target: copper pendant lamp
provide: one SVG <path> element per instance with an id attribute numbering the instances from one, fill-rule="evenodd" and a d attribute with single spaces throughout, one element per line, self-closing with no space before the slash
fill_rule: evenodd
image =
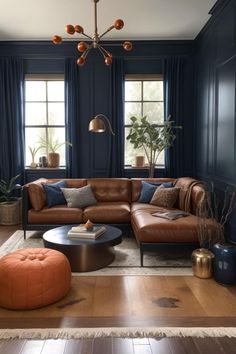
<path id="1" fill-rule="evenodd" d="M 113 136 L 115 134 L 112 129 L 111 124 L 108 118 L 103 114 L 98 114 L 90 121 L 88 129 L 91 132 L 96 133 L 100 133 L 105 132 L 106 128 L 105 126 L 104 119 L 107 123 L 109 128 L 109 130 Z"/>
<path id="2" fill-rule="evenodd" d="M 79 25 L 74 26 L 70 24 L 66 26 L 66 32 L 71 35 L 73 35 L 76 33 L 80 34 L 92 41 L 90 42 L 86 42 L 82 41 L 77 44 L 78 51 L 83 54 L 77 59 L 77 65 L 82 66 L 85 64 L 86 58 L 91 49 L 94 48 L 98 49 L 101 53 L 103 55 L 105 64 L 109 66 L 112 64 L 112 54 L 103 47 L 107 44 L 101 44 L 101 39 L 109 32 L 115 28 L 116 30 L 120 30 L 124 27 L 124 23 L 122 19 L 117 19 L 112 26 L 109 27 L 105 32 L 100 35 L 98 34 L 97 21 L 97 4 L 100 0 L 92 0 L 94 4 L 94 32 L 93 36 L 90 36 L 85 33 L 83 28 Z M 132 43 L 126 40 L 122 45 L 125 51 L 132 51 Z M 54 44 L 58 44 L 62 42 L 62 37 L 58 35 L 54 35 L 52 39 Z M 108 45 L 114 45 L 113 43 Z"/>

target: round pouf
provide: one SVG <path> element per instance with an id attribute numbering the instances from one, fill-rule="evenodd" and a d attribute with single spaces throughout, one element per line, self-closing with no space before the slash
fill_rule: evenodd
<path id="1" fill-rule="evenodd" d="M 0 260 L 0 306 L 5 308 L 23 310 L 39 308 L 48 305 L 57 301 L 66 295 L 69 290 L 71 281 L 71 270 L 69 262 L 65 255 L 58 251 L 45 248 L 33 248 L 29 249 L 21 249 L 3 256 Z"/>

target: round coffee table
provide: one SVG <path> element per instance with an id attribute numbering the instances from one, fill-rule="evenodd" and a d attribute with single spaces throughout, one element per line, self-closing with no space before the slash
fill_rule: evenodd
<path id="1" fill-rule="evenodd" d="M 44 245 L 45 247 L 57 250 L 63 253 L 68 259 L 71 266 L 72 272 L 87 272 L 99 269 L 105 267 L 113 261 L 115 256 L 114 253 L 113 246 L 118 245 L 122 240 L 122 231 L 115 227 L 108 225 L 104 225 L 106 228 L 106 232 L 95 240 L 72 240 L 68 238 L 67 234 L 73 225 L 64 226 L 52 229 L 44 233 L 43 237 Z"/>

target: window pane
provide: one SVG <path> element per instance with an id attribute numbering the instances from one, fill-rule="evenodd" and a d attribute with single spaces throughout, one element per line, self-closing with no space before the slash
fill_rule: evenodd
<path id="1" fill-rule="evenodd" d="M 65 103 L 48 103 L 48 124 L 51 125 L 64 125 L 65 123 L 65 114 L 64 109 L 65 111 L 64 104 Z"/>
<path id="2" fill-rule="evenodd" d="M 48 101 L 64 101 L 64 81 L 49 81 L 47 82 L 48 86 Z"/>
<path id="3" fill-rule="evenodd" d="M 46 131 L 45 128 L 25 128 L 25 160 L 26 166 L 30 166 L 30 165 L 32 161 L 32 156 L 30 152 L 29 147 L 33 148 L 32 149 L 36 148 L 36 149 L 40 146 L 39 142 L 41 137 L 43 137 L 45 140 L 46 135 Z M 39 157 L 45 155 L 45 151 L 42 149 L 41 149 L 36 153 L 35 158 L 35 162 L 38 163 L 39 161 Z"/>
<path id="4" fill-rule="evenodd" d="M 53 142 L 57 144 L 64 143 L 65 141 L 65 129 L 64 127 L 62 128 L 48 128 L 48 134 L 49 138 L 53 140 Z M 65 148 L 71 148 L 64 145 L 66 144 L 61 144 L 63 145 L 56 149 L 56 152 L 60 154 L 60 165 L 65 165 Z"/>
<path id="5" fill-rule="evenodd" d="M 140 101 L 141 99 L 141 82 L 139 81 L 126 81 L 125 84 L 125 101 Z"/>
<path id="6" fill-rule="evenodd" d="M 28 101 L 46 101 L 46 82 L 44 81 L 26 81 L 25 86 L 25 100 Z"/>
<path id="7" fill-rule="evenodd" d="M 130 117 L 135 116 L 141 116 L 141 103 L 125 103 L 125 123 L 126 125 L 131 123 L 130 118 Z"/>
<path id="8" fill-rule="evenodd" d="M 163 81 L 144 81 L 143 84 L 143 100 L 146 101 L 163 101 Z"/>
<path id="9" fill-rule="evenodd" d="M 46 117 L 46 103 L 26 103 L 25 106 L 25 124 L 28 125 L 45 125 L 47 124 Z"/>
<path id="10" fill-rule="evenodd" d="M 137 155 L 141 155 L 146 156 L 143 150 L 144 149 L 134 149 L 133 145 L 126 139 L 126 138 L 129 134 L 130 128 L 125 128 L 125 161 L 125 165 L 134 165 L 135 163 L 135 158 Z M 146 158 L 145 156 L 145 158 L 145 163 L 147 163 Z"/>
<path id="11" fill-rule="evenodd" d="M 147 103 L 143 103 L 143 115 L 146 116 L 147 116 L 149 122 L 155 124 L 162 124 L 164 120 L 163 103 L 159 102 L 152 103 L 148 102 L 149 103 L 145 102 Z"/>

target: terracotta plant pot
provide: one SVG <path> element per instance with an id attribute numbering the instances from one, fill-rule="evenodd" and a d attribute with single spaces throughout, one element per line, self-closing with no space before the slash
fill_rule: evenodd
<path id="1" fill-rule="evenodd" d="M 54 168 L 55 168 L 59 167 L 60 163 L 60 154 L 58 153 L 49 153 L 48 156 L 48 163 L 49 167 Z"/>

